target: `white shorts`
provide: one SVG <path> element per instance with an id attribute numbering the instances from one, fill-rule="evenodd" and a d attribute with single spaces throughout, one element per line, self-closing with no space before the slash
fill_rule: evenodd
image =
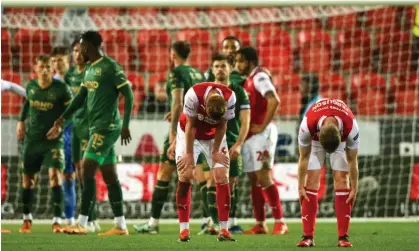
<path id="1" fill-rule="evenodd" d="M 248 139 L 244 142 L 242 149 L 243 171 L 246 172 L 254 172 L 262 169 L 263 163 L 266 162 L 269 164 L 269 168 L 272 169 L 274 162 L 275 153 L 277 142 L 278 137 L 278 133 L 277 129 L 275 125 L 271 123 L 267 127 L 264 131 L 258 134 L 253 135 Z"/>
<path id="2" fill-rule="evenodd" d="M 318 141 L 311 141 L 311 150 L 308 167 L 308 170 L 320 170 L 323 165 L 327 155 L 329 155 L 331 167 L 334 170 L 343 171 L 348 172 L 349 170 L 345 149 L 346 145 L 346 142 L 342 142 L 334 153 L 328 154 L 326 152 Z"/>
<path id="3" fill-rule="evenodd" d="M 211 169 L 212 168 L 223 167 L 225 166 L 219 163 L 212 164 L 212 150 L 214 139 L 210 140 L 199 140 L 195 139 L 193 148 L 194 164 L 196 165 L 198 157 L 201 153 L 205 156 L 207 162 Z M 186 151 L 185 132 L 181 129 L 179 124 L 177 128 L 176 149 L 175 147 L 176 162 L 183 156 Z M 220 145 L 220 151 L 225 153 L 228 157 L 229 156 L 228 152 L 228 148 L 227 143 L 225 135 Z"/>

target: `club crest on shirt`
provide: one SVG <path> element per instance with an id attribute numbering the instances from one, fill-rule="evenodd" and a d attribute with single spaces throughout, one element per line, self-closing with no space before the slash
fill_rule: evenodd
<path id="1" fill-rule="evenodd" d="M 56 93 L 50 91 L 50 92 L 47 93 L 47 98 L 50 100 L 55 100 L 56 98 Z"/>
<path id="2" fill-rule="evenodd" d="M 101 68 L 95 68 L 95 74 L 94 72 L 95 76 L 101 76 L 102 70 Z"/>

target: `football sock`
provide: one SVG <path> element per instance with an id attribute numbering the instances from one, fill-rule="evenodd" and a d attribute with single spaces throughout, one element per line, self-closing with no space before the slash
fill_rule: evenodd
<path id="1" fill-rule="evenodd" d="M 229 188 L 231 189 L 231 203 L 230 214 L 230 218 L 236 218 L 237 204 L 238 195 L 238 191 L 236 187 L 234 186 Z"/>
<path id="2" fill-rule="evenodd" d="M 28 214 L 23 214 L 23 220 L 28 220 L 32 221 L 33 219 L 32 214 L 30 213 Z"/>
<path id="3" fill-rule="evenodd" d="M 230 186 L 228 182 L 227 184 L 223 184 L 221 185 L 217 184 L 216 189 L 216 201 L 218 212 L 218 216 L 220 223 L 221 230 L 222 229 L 228 229 L 228 222 L 230 209 L 231 199 Z"/>
<path id="4" fill-rule="evenodd" d="M 108 195 L 112 210 L 114 214 L 114 217 L 117 218 L 123 216 L 123 198 L 122 189 L 120 184 L 118 180 L 113 184 L 107 185 L 108 191 Z"/>
<path id="5" fill-rule="evenodd" d="M 181 232 L 186 229 L 189 229 L 189 222 L 183 222 L 181 223 L 180 224 L 180 232 Z"/>
<path id="6" fill-rule="evenodd" d="M 120 229 L 124 230 L 128 229 L 126 228 L 126 224 L 125 217 L 123 216 L 117 216 L 119 217 L 115 217 L 116 226 Z"/>
<path id="7" fill-rule="evenodd" d="M 212 186 L 208 188 L 207 196 L 207 200 L 208 204 L 209 213 L 212 219 L 214 224 L 219 224 L 218 214 L 216 198 L 216 187 L 214 186 Z"/>
<path id="8" fill-rule="evenodd" d="M 210 216 L 209 212 L 208 203 L 207 193 L 208 191 L 207 185 L 207 181 L 206 181 L 199 183 L 200 192 L 201 190 L 202 201 L 203 217 L 206 218 Z"/>
<path id="9" fill-rule="evenodd" d="M 32 204 L 34 196 L 34 189 L 32 189 L 22 188 L 22 195 L 23 213 L 24 215 L 28 215 L 31 214 L 32 208 Z"/>
<path id="10" fill-rule="evenodd" d="M 168 195 L 169 191 L 169 181 L 162 181 L 158 180 L 156 186 L 155 184 L 155 189 L 153 193 L 152 198 L 151 217 L 158 219 L 160 218 L 162 209 L 164 205 L 164 204 L 167 200 Z"/>
<path id="11" fill-rule="evenodd" d="M 62 214 L 63 195 L 62 186 L 55 186 L 50 190 L 52 190 L 52 194 L 53 212 L 53 216 L 61 218 Z"/>
<path id="12" fill-rule="evenodd" d="M 283 214 L 282 211 L 282 206 L 280 201 L 279 194 L 278 190 L 274 184 L 272 184 L 272 185 L 268 187 L 263 189 L 263 192 L 268 201 L 269 204 L 272 211 L 272 215 L 275 220 L 279 220 L 282 219 Z"/>
<path id="13" fill-rule="evenodd" d="M 88 213 L 89 222 L 92 222 L 96 220 L 97 219 L 96 215 L 97 209 L 96 198 L 96 194 L 93 199 L 93 204 L 91 208 L 89 208 L 89 215 Z"/>
<path id="14" fill-rule="evenodd" d="M 339 237 L 347 235 L 349 227 L 350 220 L 352 207 L 352 202 L 346 203 L 347 198 L 348 200 L 350 190 L 348 189 L 343 189 L 339 190 L 335 190 L 335 209 L 337 220 L 338 233 Z"/>
<path id="15" fill-rule="evenodd" d="M 257 185 L 251 187 L 251 199 L 252 197 L 254 215 L 257 222 L 262 223 L 264 222 L 266 218 L 265 205 L 265 199 L 263 193 L 262 187 Z"/>
<path id="16" fill-rule="evenodd" d="M 83 215 L 88 216 L 91 209 L 93 210 L 95 204 L 96 186 L 96 182 L 95 178 L 84 178 L 84 186 L 82 194 L 81 205 L 80 214 Z"/>
<path id="17" fill-rule="evenodd" d="M 177 210 L 179 222 L 181 223 L 181 229 L 182 227 L 182 223 L 189 223 L 190 212 L 191 194 L 191 183 L 187 183 L 180 181 L 178 181 L 178 188 L 177 186 L 176 196 Z"/>
<path id="18" fill-rule="evenodd" d="M 316 218 L 318 210 L 318 205 L 317 190 L 309 189 L 305 189 L 307 197 L 308 197 L 309 201 L 308 201 L 304 199 L 303 200 L 301 204 L 301 215 L 303 227 L 304 236 L 310 236 L 314 237 L 315 226 Z"/>
<path id="19" fill-rule="evenodd" d="M 148 224 L 150 226 L 157 226 L 159 223 L 159 219 L 156 219 L 152 217 L 150 217 Z"/>
<path id="20" fill-rule="evenodd" d="M 64 214 L 66 219 L 69 219 L 74 218 L 75 215 L 76 199 L 75 180 L 71 179 L 73 180 L 63 180 L 64 203 Z"/>
<path id="21" fill-rule="evenodd" d="M 88 221 L 88 216 L 80 214 L 78 219 L 78 223 L 81 227 L 86 228 Z"/>

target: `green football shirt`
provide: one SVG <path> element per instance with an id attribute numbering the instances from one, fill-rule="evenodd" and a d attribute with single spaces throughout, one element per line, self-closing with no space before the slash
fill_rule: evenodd
<path id="1" fill-rule="evenodd" d="M 240 81 L 241 77 L 239 78 L 230 75 L 230 81 L 229 88 L 235 93 L 236 99 L 235 113 L 235 117 L 227 122 L 227 126 L 226 137 L 228 146 L 230 147 L 235 144 L 239 135 L 240 129 L 240 111 L 250 109 L 250 103 L 249 98 L 246 92 L 242 86 L 243 80 Z"/>
<path id="2" fill-rule="evenodd" d="M 205 81 L 204 74 L 199 70 L 188 65 L 181 65 L 168 72 L 167 79 L 166 88 L 166 92 L 168 96 L 169 104 L 173 103 L 172 102 L 172 93 L 171 95 L 172 90 L 180 88 L 180 89 L 184 89 L 184 96 L 191 86 L 197 83 L 203 82 Z"/>

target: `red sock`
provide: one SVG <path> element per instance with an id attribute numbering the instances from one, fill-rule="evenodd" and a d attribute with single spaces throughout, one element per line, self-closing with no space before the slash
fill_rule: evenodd
<path id="1" fill-rule="evenodd" d="M 335 199 L 335 209 L 337 220 L 338 233 L 339 237 L 347 235 L 349 227 L 350 220 L 352 207 L 352 203 L 346 203 L 347 198 L 348 200 L 350 190 L 348 189 L 343 189 L 339 190 L 335 190 L 336 194 Z"/>
<path id="2" fill-rule="evenodd" d="M 190 213 L 191 195 L 191 183 L 187 183 L 179 181 L 178 180 L 178 185 L 176 193 L 176 198 L 177 208 L 178 218 L 180 223 L 189 222 Z"/>
<path id="3" fill-rule="evenodd" d="M 302 201 L 301 208 L 301 214 L 303 226 L 304 235 L 306 236 L 310 236 L 314 237 L 315 225 L 318 208 L 317 190 L 308 189 L 304 189 L 306 190 L 307 197 L 309 198 L 309 201 L 305 200 Z"/>
<path id="4" fill-rule="evenodd" d="M 254 214 L 256 221 L 261 222 L 265 221 L 266 217 L 265 208 L 265 200 L 261 186 L 252 186 L 251 189 L 251 196 L 253 204 L 253 208 Z"/>
<path id="5" fill-rule="evenodd" d="M 220 222 L 224 220 L 224 222 L 229 220 L 229 216 L 231 201 L 230 185 L 228 183 L 226 184 L 220 185 L 216 184 L 216 201 L 218 212 L 218 217 Z"/>
<path id="6" fill-rule="evenodd" d="M 272 210 L 272 214 L 274 219 L 277 220 L 281 219 L 283 217 L 282 208 L 282 207 L 279 196 L 279 192 L 277 188 L 273 183 L 272 185 L 267 188 L 263 189 L 263 192 L 268 201 L 269 204 Z"/>

